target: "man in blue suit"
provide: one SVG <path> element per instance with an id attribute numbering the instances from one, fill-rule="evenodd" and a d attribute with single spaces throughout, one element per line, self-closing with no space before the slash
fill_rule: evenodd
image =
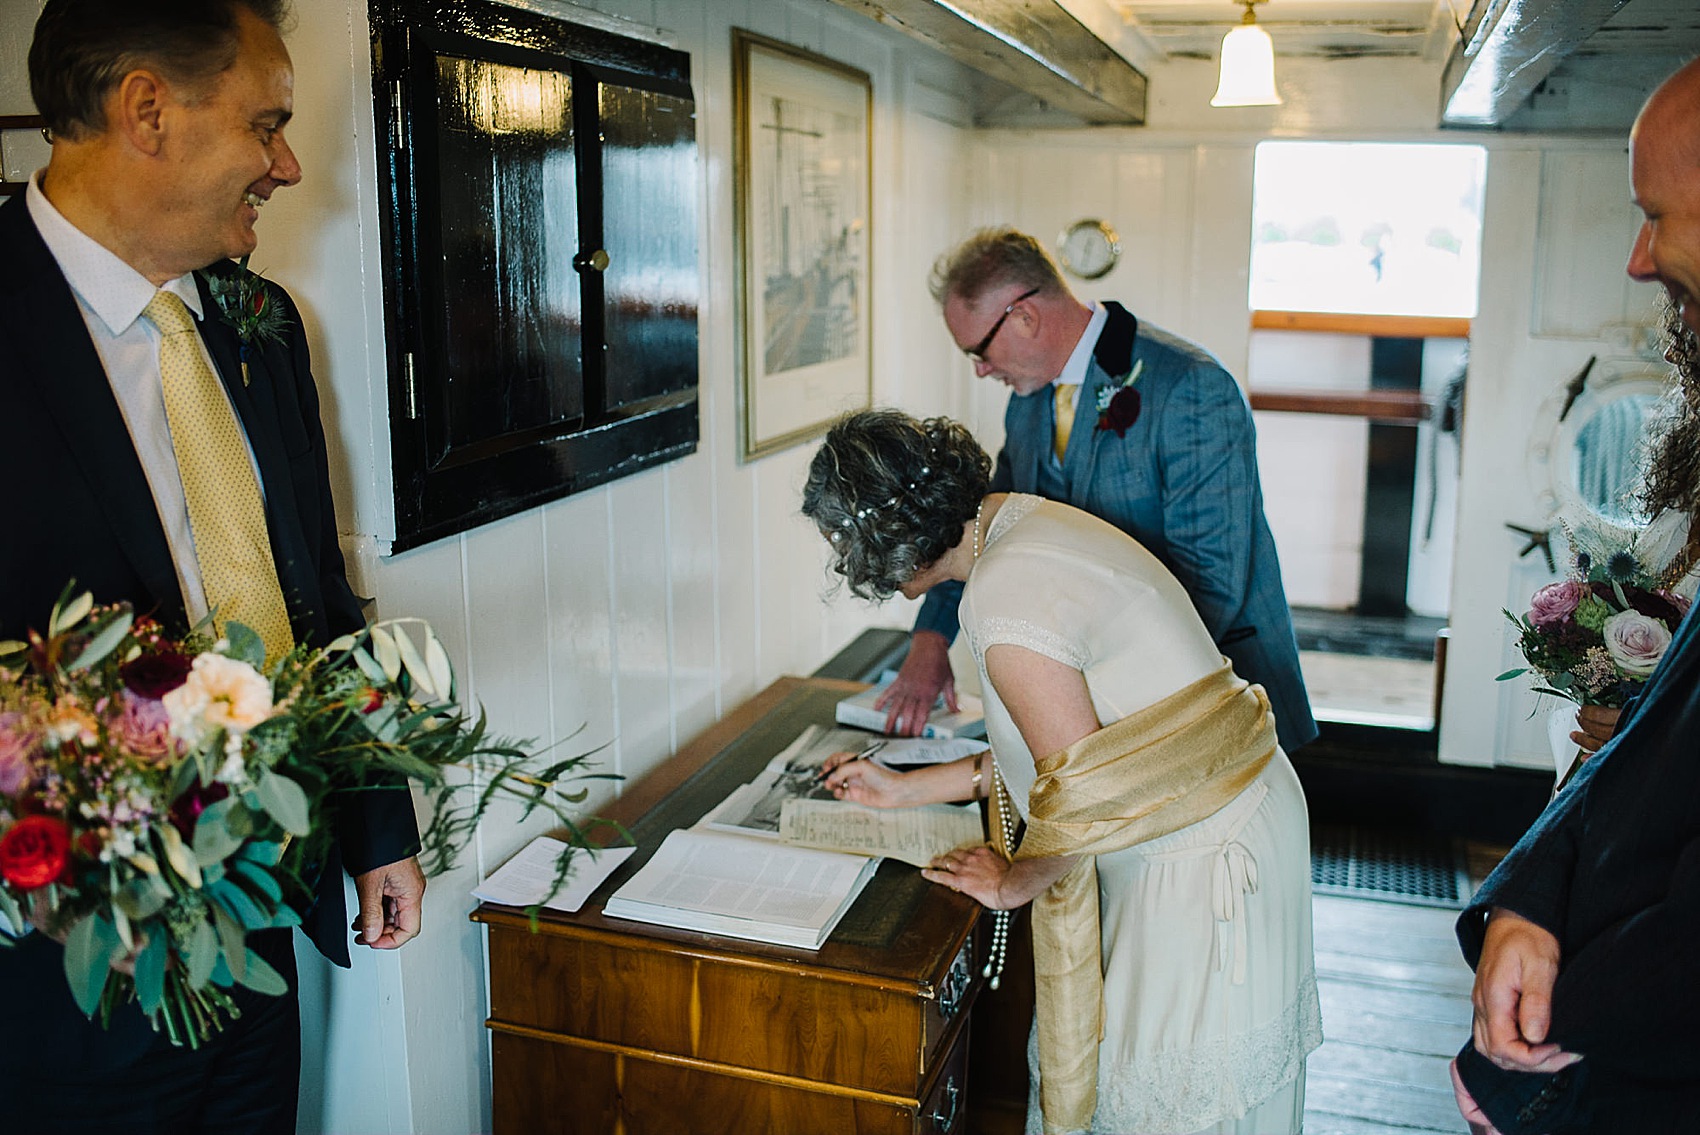
<path id="1" fill-rule="evenodd" d="M 1030 493 L 1072 504 L 1118 526 L 1154 553 L 1183 584 L 1219 647 L 1241 677 L 1264 686 L 1274 710 L 1281 744 L 1290 752 L 1316 736 L 1272 536 L 1264 515 L 1251 412 L 1234 379 L 1203 348 L 1139 320 L 1118 303 L 1086 304 L 1073 295 L 1039 241 L 1011 228 L 980 231 L 936 263 L 931 284 L 949 332 L 982 377 L 995 377 L 1012 388 L 991 490 Z M 935 587 L 922 606 L 903 668 L 881 700 L 891 733 L 917 733 L 940 693 L 954 705 L 954 681 L 946 651 L 956 633 L 960 583 Z"/>
<path id="2" fill-rule="evenodd" d="M 1460 944 L 1476 972 L 1473 1032 L 1454 1063 L 1453 1078 L 1461 1111 L 1477 1134 L 1554 1135 L 1700 1131 L 1700 1033 L 1693 1020 L 1700 989 L 1693 953 L 1700 936 L 1700 626 L 1691 607 L 1643 691 L 1625 709 L 1614 736 L 1589 758 L 1477 892 L 1456 926 Z M 1630 136 L 1631 185 L 1645 218 L 1626 268 L 1634 279 L 1662 284 L 1675 311 L 1670 358 L 1680 376 L 1682 399 L 1654 450 L 1644 503 L 1700 516 L 1700 60 L 1669 78 L 1646 103 Z M 1688 552 L 1697 545 L 1691 521 Z"/>
<path id="3" fill-rule="evenodd" d="M 265 570 L 223 571 L 231 595 L 265 594 L 280 641 L 320 645 L 363 624 L 361 605 L 345 579 L 316 392 L 299 314 L 282 290 L 270 288 L 283 316 L 277 340 L 245 343 L 222 316 L 206 277 L 240 272 L 228 259 L 252 252 L 259 209 L 302 174 L 284 134 L 292 111 L 292 67 L 279 34 L 287 0 L 46 0 L 30 51 L 31 92 L 53 135 L 52 157 L 22 195 L 0 207 L 0 415 L 8 443 L 8 538 L 0 552 L 0 640 L 45 627 L 53 601 L 71 578 L 103 602 L 127 601 L 179 633 L 208 612 L 212 577 L 203 545 L 217 524 L 195 530 L 182 454 L 211 445 L 202 431 L 171 429 L 161 344 L 174 313 L 192 323 L 171 325 L 196 391 L 232 447 L 213 459 L 215 488 L 229 497 L 240 480 L 265 517 L 244 527 Z M 115 1008 L 108 1028 L 84 1018 L 69 995 L 60 943 L 39 929 L 0 953 L 0 1031 L 10 1039 L 0 1073 L 5 1131 L 293 1133 L 300 1057 L 296 999 L 234 991 L 241 1015 L 197 1050 L 174 1048 L 130 1003 Z M 356 876 L 358 942 L 393 949 L 418 933 L 423 886 L 410 792 L 399 787 L 364 792 L 351 804 L 305 930 L 333 962 L 350 961 L 341 865 Z M 249 944 L 294 985 L 294 948 L 288 929 L 252 934 Z"/>

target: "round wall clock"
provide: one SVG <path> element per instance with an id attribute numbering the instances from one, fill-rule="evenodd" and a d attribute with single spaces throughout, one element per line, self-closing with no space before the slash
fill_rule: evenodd
<path id="1" fill-rule="evenodd" d="M 1108 223 L 1094 217 L 1077 221 L 1070 225 L 1059 235 L 1057 248 L 1062 266 L 1070 273 L 1080 278 L 1090 280 L 1101 278 L 1115 268 L 1121 253 L 1121 243 L 1118 235 Z"/>

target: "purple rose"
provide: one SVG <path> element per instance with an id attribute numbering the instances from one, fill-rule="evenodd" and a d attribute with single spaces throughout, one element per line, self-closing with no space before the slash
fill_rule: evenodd
<path id="1" fill-rule="evenodd" d="M 170 733 L 170 716 L 164 704 L 157 699 L 142 697 L 127 689 L 123 693 L 118 713 L 108 721 L 109 734 L 126 750 L 144 759 L 157 760 L 175 755 L 178 748 Z"/>
<path id="2" fill-rule="evenodd" d="M 186 655 L 173 651 L 143 654 L 120 667 L 120 676 L 128 689 L 143 698 L 157 700 L 185 683 L 194 661 Z"/>
<path id="3" fill-rule="evenodd" d="M 1125 437 L 1125 433 L 1138 419 L 1141 408 L 1141 396 L 1139 391 L 1130 385 L 1118 389 L 1101 415 L 1097 424 L 1098 430 L 1114 430 L 1119 437 Z"/>
<path id="4" fill-rule="evenodd" d="M 1552 630 L 1568 621 L 1573 615 L 1585 592 L 1584 585 L 1576 581 L 1564 581 L 1543 586 L 1533 596 L 1527 617 L 1530 623 L 1541 630 Z"/>
<path id="5" fill-rule="evenodd" d="M 1624 674 L 1636 677 L 1644 677 L 1652 673 L 1670 645 L 1671 633 L 1663 622 L 1631 610 L 1608 617 L 1602 628 L 1605 646 L 1613 661 Z"/>
<path id="6" fill-rule="evenodd" d="M 0 713 L 0 794 L 15 797 L 28 782 L 32 771 L 29 757 L 40 739 L 34 731 L 29 729 L 24 715 L 16 712 Z"/>

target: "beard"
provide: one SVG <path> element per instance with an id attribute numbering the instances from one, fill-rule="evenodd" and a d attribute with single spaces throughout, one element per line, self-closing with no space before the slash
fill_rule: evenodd
<path id="1" fill-rule="evenodd" d="M 1695 518 L 1700 517 L 1700 336 L 1683 322 L 1677 307 L 1666 298 L 1663 314 L 1666 340 L 1665 358 L 1671 365 L 1677 382 L 1653 426 L 1649 440 L 1649 458 L 1640 501 L 1648 517 L 1655 517 L 1665 510 L 1678 510 L 1689 516 L 1691 524 L 1687 552 L 1681 559 L 1691 560 L 1697 550 Z"/>

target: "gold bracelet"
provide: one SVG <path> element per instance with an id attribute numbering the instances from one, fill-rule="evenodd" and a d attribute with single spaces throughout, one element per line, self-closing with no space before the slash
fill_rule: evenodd
<path id="1" fill-rule="evenodd" d="M 974 795 L 976 799 L 980 796 L 980 788 L 983 776 L 983 762 L 986 750 L 982 750 L 975 754 L 972 779 L 971 783 L 974 790 Z"/>

